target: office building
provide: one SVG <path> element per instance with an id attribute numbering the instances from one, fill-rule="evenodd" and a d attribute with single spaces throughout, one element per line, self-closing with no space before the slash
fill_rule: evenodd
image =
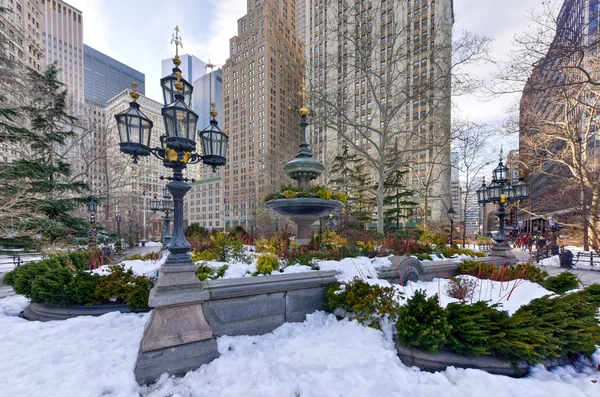
<path id="1" fill-rule="evenodd" d="M 399 161 L 405 165 L 401 168 L 408 171 L 408 188 L 418 193 L 414 198 L 422 206 L 414 211 L 426 215 L 430 220 L 447 218 L 450 186 L 450 77 L 452 27 L 454 20 L 452 0 L 375 1 L 345 0 L 298 0 L 299 23 L 305 24 L 297 28 L 304 42 L 307 65 L 306 79 L 312 98 L 308 98 L 317 114 L 328 114 L 327 119 L 309 126 L 308 140 L 317 158 L 327 167 L 321 182 L 327 183 L 331 162 L 340 151 L 344 143 L 351 141 L 353 145 L 371 153 L 395 151 L 401 154 Z M 344 114 L 335 120 L 331 116 L 332 109 L 337 114 Z M 377 132 L 385 130 L 388 137 L 380 140 L 381 135 Z M 413 224 L 422 220 L 422 214 L 411 220 Z M 428 207 L 425 214 L 424 197 L 427 196 Z M 365 43 L 359 49 L 355 43 Z"/>
<path id="2" fill-rule="evenodd" d="M 266 194 L 291 181 L 283 170 L 283 165 L 293 158 L 301 139 L 298 115 L 287 108 L 301 105 L 301 98 L 298 93 L 302 84 L 304 65 L 304 44 L 297 38 L 296 15 L 296 2 L 291 0 L 268 0 L 262 1 L 248 0 L 247 14 L 238 20 L 238 35 L 229 40 L 230 56 L 223 68 L 223 128 L 229 135 L 228 157 L 224 172 L 224 199 L 226 229 L 241 225 L 251 232 L 257 209 L 262 205 L 261 198 Z"/>
<path id="3" fill-rule="evenodd" d="M 181 63 L 179 66 L 183 78 L 191 84 L 193 84 L 198 79 L 206 74 L 206 70 L 207 64 L 195 56 L 190 54 L 184 54 L 179 56 Z M 170 75 L 174 66 L 172 57 L 161 61 L 161 78 Z"/>
<path id="4" fill-rule="evenodd" d="M 100 52 L 91 47 L 84 44 L 84 85 L 85 103 L 92 104 L 101 107 L 105 107 L 109 99 L 113 98 L 123 91 L 130 88 L 133 81 L 137 84 L 137 91 L 144 96 L 145 92 L 145 78 L 144 74 Z"/>
<path id="5" fill-rule="evenodd" d="M 22 67 L 28 67 L 38 71 L 42 70 L 44 53 L 42 47 L 42 29 L 43 7 L 39 1 L 5 0 L 0 0 L 0 5 L 4 7 L 8 8 L 9 12 L 0 14 L 0 32 L 6 41 L 6 45 L 4 49 L 10 60 L 15 62 Z"/>
<path id="6" fill-rule="evenodd" d="M 556 19 L 555 35 L 544 57 L 537 61 L 524 88 L 520 103 L 520 126 L 519 159 L 524 166 L 526 179 L 530 184 L 530 196 L 525 205 L 527 211 L 520 211 L 519 218 L 525 231 L 533 234 L 544 233 L 548 230 L 548 219 L 552 218 L 573 225 L 585 225 L 587 213 L 598 212 L 591 194 L 582 193 L 580 183 L 588 178 L 578 179 L 577 163 L 585 164 L 582 169 L 593 169 L 600 159 L 600 141 L 597 122 L 598 108 L 596 102 L 598 97 L 594 83 L 586 84 L 589 78 L 596 80 L 598 68 L 598 46 L 600 17 L 598 0 L 565 0 Z M 565 112 L 567 99 L 569 111 Z M 594 112 L 592 120 L 587 116 Z"/>
<path id="7" fill-rule="evenodd" d="M 10 68 L 22 73 L 28 68 L 38 71 L 42 71 L 43 61 L 43 55 L 41 35 L 43 8 L 39 1 L 20 1 L 0 0 L 0 5 L 7 8 L 10 12 L 0 13 L 0 35 L 2 39 L 0 50 L 4 52 L 7 60 L 14 63 Z M 4 141 L 0 146 L 0 162 L 10 162 L 21 157 L 21 147 Z M 3 86 L 0 95 L 7 104 L 17 103 L 19 92 L 15 97 L 10 89 L 10 83 L 4 79 L 6 90 Z"/>
<path id="8" fill-rule="evenodd" d="M 106 202 L 101 204 L 103 210 L 108 209 L 109 215 L 107 219 L 114 219 L 114 210 L 118 207 L 124 223 L 131 219 L 140 229 L 140 238 L 157 238 L 164 227 L 161 212 L 153 213 L 150 209 L 150 201 L 155 196 L 162 197 L 162 189 L 167 182 L 159 178 L 172 176 L 172 171 L 164 166 L 162 161 L 151 155 L 139 159 L 137 164 L 132 164 L 130 157 L 119 153 L 118 133 L 114 119 L 114 115 L 129 108 L 131 100 L 128 89 L 109 100 L 107 106 L 104 110 L 107 124 L 111 127 L 107 134 L 107 140 L 113 157 L 116 162 L 125 159 L 125 163 L 113 163 L 114 173 L 113 179 L 109 180 L 110 186 L 104 186 L 105 190 L 110 192 L 111 198 Z M 159 137 L 165 133 L 163 118 L 161 112 L 164 104 L 140 95 L 137 101 L 140 105 L 140 109 L 153 123 L 152 135 L 150 143 L 151 147 L 160 147 Z M 189 177 L 188 170 L 184 170 L 184 176 Z"/>
<path id="9" fill-rule="evenodd" d="M 223 194 L 224 190 L 223 176 L 225 167 L 220 167 L 215 171 L 199 162 L 197 169 L 198 181 L 191 184 L 192 189 L 188 194 L 189 198 L 186 202 L 188 224 L 196 223 L 208 229 L 223 230 L 224 226 Z M 193 106 L 199 116 L 198 123 L 199 130 L 206 128 L 210 122 L 210 115 L 211 103 L 214 103 L 217 114 L 216 119 L 222 127 L 222 73 L 219 69 L 205 75 L 194 81 L 194 88 L 192 100 Z M 202 145 L 197 145 L 200 152 Z"/>
<path id="10" fill-rule="evenodd" d="M 75 106 L 83 104 L 84 100 L 83 44 L 83 29 L 82 12 L 60 0 L 48 0 L 43 2 L 43 13 L 42 38 L 44 53 L 44 67 L 55 62 L 60 70 L 59 80 L 67 86 Z"/>

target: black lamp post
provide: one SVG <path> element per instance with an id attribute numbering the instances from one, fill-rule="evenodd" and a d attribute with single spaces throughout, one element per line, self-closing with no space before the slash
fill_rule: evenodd
<path id="1" fill-rule="evenodd" d="M 156 195 L 151 199 L 150 204 L 150 208 L 154 215 L 155 216 L 156 216 L 156 212 L 160 210 L 161 208 L 161 202 L 157 197 Z"/>
<path id="2" fill-rule="evenodd" d="M 88 202 L 87 208 L 88 206 L 88 213 L 90 217 L 90 229 L 88 235 L 89 233 L 90 241 L 90 245 L 94 247 L 96 246 L 96 236 L 95 223 L 95 219 L 97 208 L 97 204 L 93 199 Z"/>
<path id="3" fill-rule="evenodd" d="M 132 248 L 134 243 L 133 242 L 133 236 L 132 232 L 133 222 L 132 220 L 129 220 L 128 224 L 129 228 L 129 246 L 130 250 Z"/>
<path id="4" fill-rule="evenodd" d="M 178 68 L 180 62 L 177 54 L 173 61 L 175 65 L 172 75 L 161 79 L 164 101 L 162 112 L 166 135 L 161 141 L 162 147 L 150 148 L 152 123 L 140 110 L 140 105 L 135 101 L 140 97 L 134 87 L 130 94 L 133 100 L 129 109 L 115 116 L 121 140 L 120 146 L 122 152 L 131 155 L 135 161 L 141 156 L 153 155 L 163 161 L 164 166 L 171 169 L 173 173 L 167 188 L 173 198 L 173 210 L 174 226 L 173 235 L 167 247 L 169 254 L 165 262 L 161 267 L 156 284 L 150 293 L 149 306 L 154 309 L 141 342 L 140 355 L 153 362 L 170 359 L 155 352 L 172 349 L 181 344 L 182 337 L 187 344 L 205 341 L 212 338 L 212 334 L 206 335 L 199 333 L 197 326 L 206 323 L 202 309 L 202 302 L 206 300 L 207 294 L 195 274 L 196 268 L 188 253 L 192 249 L 184 234 L 183 222 L 184 208 L 184 197 L 191 188 L 183 174 L 183 170 L 189 165 L 201 162 L 214 168 L 225 165 L 228 136 L 219 128 L 216 118 L 215 104 L 212 104 L 210 125 L 201 132 L 197 132 L 198 115 L 189 108 L 193 86 L 183 79 Z M 177 28 L 173 40 L 177 51 L 182 42 Z M 135 369 L 134 374 L 141 379 L 147 375 L 145 368 Z M 196 153 L 196 133 L 199 137 L 202 145 L 202 154 Z M 171 370 L 185 364 L 175 360 L 169 363 Z"/>
<path id="5" fill-rule="evenodd" d="M 165 214 L 165 217 L 163 218 L 165 225 L 165 231 L 163 241 L 163 247 L 167 247 L 171 239 L 170 229 L 170 225 L 171 219 L 170 214 L 173 210 L 173 201 L 168 189 L 166 187 L 162 189 L 163 195 L 162 206 L 162 210 Z"/>
<path id="6" fill-rule="evenodd" d="M 116 216 L 116 222 L 118 238 L 117 242 L 115 245 L 115 249 L 118 255 L 121 255 L 122 253 L 121 233 L 120 230 L 121 217 L 118 213 Z"/>
<path id="7" fill-rule="evenodd" d="M 481 187 L 477 191 L 478 204 L 485 206 L 486 203 L 499 203 L 497 215 L 499 220 L 499 227 L 497 235 L 494 239 L 496 242 L 493 247 L 490 256 L 499 256 L 509 258 L 513 258 L 510 254 L 510 247 L 506 241 L 505 226 L 505 222 L 506 212 L 505 205 L 510 202 L 517 202 L 528 198 L 529 194 L 529 184 L 527 184 L 521 175 L 517 183 L 512 184 L 508 178 L 508 168 L 503 165 L 502 158 L 502 148 L 500 154 L 500 160 L 498 166 L 494 169 L 492 182 L 487 186 L 484 181 Z"/>
<path id="8" fill-rule="evenodd" d="M 450 246 L 454 246 L 453 234 L 454 226 L 454 218 L 456 214 L 456 211 L 452 208 L 454 207 L 450 207 L 450 208 L 447 212 L 448 215 L 450 220 Z"/>

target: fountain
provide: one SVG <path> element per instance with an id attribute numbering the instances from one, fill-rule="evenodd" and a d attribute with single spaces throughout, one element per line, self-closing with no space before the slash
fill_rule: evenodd
<path id="1" fill-rule="evenodd" d="M 319 218 L 343 207 L 344 203 L 332 199 L 300 197 L 296 198 L 285 198 L 269 200 L 265 203 L 265 207 L 290 218 L 298 227 L 296 242 L 301 245 L 308 245 L 311 239 L 311 225 Z M 300 124 L 302 131 L 302 141 L 298 152 L 294 159 L 284 165 L 284 169 L 290 178 L 297 181 L 298 187 L 302 189 L 308 189 L 311 181 L 320 176 L 324 169 L 324 164 L 313 158 L 313 154 L 306 140 L 306 128 L 309 124 L 308 117 L 316 114 L 306 108 L 306 89 L 303 83 L 301 93 L 303 100 L 301 109 L 289 108 L 299 114 L 301 120 Z"/>

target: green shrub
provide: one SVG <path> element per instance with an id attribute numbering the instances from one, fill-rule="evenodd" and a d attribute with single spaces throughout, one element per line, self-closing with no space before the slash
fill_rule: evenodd
<path id="1" fill-rule="evenodd" d="M 485 302 L 481 301 L 473 304 L 466 304 L 465 302 L 455 303 L 451 303 L 447 306 L 446 310 L 448 314 L 448 324 L 451 330 L 447 340 L 447 345 L 452 351 L 465 356 L 487 355 L 491 354 L 498 339 L 504 337 L 500 325 L 501 321 L 509 316 L 506 312 L 497 310 L 498 305 L 489 305 Z"/>
<path id="2" fill-rule="evenodd" d="M 123 259 L 125 261 L 139 260 L 143 260 L 143 259 L 142 255 L 138 254 L 136 254 L 128 256 Z"/>
<path id="3" fill-rule="evenodd" d="M 446 238 L 443 234 L 435 233 L 427 231 L 424 231 L 421 235 L 419 239 L 420 242 L 428 244 L 434 245 L 439 248 L 445 247 L 446 242 Z"/>
<path id="4" fill-rule="evenodd" d="M 193 262 L 206 261 L 213 261 L 217 259 L 217 256 L 213 249 L 206 249 L 202 251 L 196 251 L 195 249 L 192 253 L 191 258 Z"/>
<path id="5" fill-rule="evenodd" d="M 600 307 L 600 284 L 591 284 L 591 285 L 587 287 L 582 291 L 581 290 L 581 294 L 585 294 L 587 296 L 587 300 L 593 305 Z"/>
<path id="6" fill-rule="evenodd" d="M 575 274 L 568 272 L 563 272 L 558 275 L 549 277 L 542 282 L 542 286 L 546 289 L 550 291 L 554 292 L 558 294 L 563 294 L 567 291 L 578 288 L 579 284 L 579 280 Z"/>
<path id="7" fill-rule="evenodd" d="M 481 252 L 476 252 L 472 250 L 468 249 L 464 249 L 457 247 L 444 247 L 439 250 L 439 253 L 443 255 L 444 257 L 449 258 L 453 257 L 455 255 L 467 255 L 473 257 L 485 257 L 485 253 Z"/>
<path id="8" fill-rule="evenodd" d="M 95 274 L 85 271 L 79 270 L 74 274 L 69 287 L 66 292 L 71 302 L 81 305 L 93 303 L 97 303 L 95 296 L 95 292 L 99 282 L 103 278 Z"/>
<path id="9" fill-rule="evenodd" d="M 378 285 L 371 285 L 360 279 L 355 279 L 351 282 L 346 284 L 336 283 L 330 285 L 325 292 L 325 296 L 328 307 L 332 310 L 339 308 L 349 312 L 354 313 L 356 320 L 362 324 L 375 328 L 380 329 L 380 320 L 383 316 L 387 315 L 392 322 L 397 321 L 400 310 L 400 306 L 398 298 L 403 294 L 392 287 L 382 287 Z"/>
<path id="10" fill-rule="evenodd" d="M 396 326 L 398 331 L 398 339 L 406 345 L 426 350 L 432 353 L 436 352 L 446 344 L 451 328 L 447 321 L 447 313 L 443 308 L 439 306 L 439 300 L 437 295 L 427 298 L 424 291 L 417 290 L 411 299 L 407 301 L 406 305 L 400 308 L 399 319 Z"/>
<path id="11" fill-rule="evenodd" d="M 63 267 L 58 267 L 58 268 L 37 275 L 31 284 L 31 290 L 29 294 L 32 303 L 44 303 L 56 305 L 66 305 L 73 304 L 69 295 L 69 290 L 74 274 L 69 268 Z"/>
<path id="12" fill-rule="evenodd" d="M 40 261 L 32 262 L 15 268 L 12 272 L 12 276 L 9 276 L 9 281 L 13 281 L 11 285 L 16 293 L 30 297 L 33 283 L 36 278 L 48 272 L 61 268 L 62 266 L 57 257 L 51 257 Z"/>
<path id="13" fill-rule="evenodd" d="M 207 279 L 213 279 L 222 278 L 228 268 L 228 265 L 224 265 L 220 267 L 216 270 L 205 262 L 201 262 L 198 266 L 196 271 L 196 275 L 201 282 Z"/>
<path id="14" fill-rule="evenodd" d="M 127 305 L 131 310 L 148 308 L 149 293 L 155 282 L 150 278 L 143 276 L 135 276 L 132 280 L 133 288 L 132 288 L 127 300 Z"/>
<path id="15" fill-rule="evenodd" d="M 426 253 L 416 253 L 414 254 L 413 254 L 417 259 L 421 261 L 428 260 L 432 260 L 432 256 Z"/>
<path id="16" fill-rule="evenodd" d="M 460 273 L 463 274 L 475 276 L 481 279 L 488 279 L 496 281 L 508 281 L 516 279 L 523 279 L 538 283 L 542 283 L 544 279 L 548 276 L 548 273 L 533 265 L 529 264 L 524 264 L 497 266 L 493 264 L 468 260 L 464 260 L 459 266 Z"/>
<path id="17" fill-rule="evenodd" d="M 266 253 L 259 256 L 258 258 L 256 267 L 259 274 L 268 275 L 274 271 L 279 270 L 279 260 L 274 254 Z"/>
<path id="18" fill-rule="evenodd" d="M 2 282 L 7 285 L 11 285 L 10 286 L 14 285 L 14 272 L 12 271 L 10 271 L 3 276 Z"/>
<path id="19" fill-rule="evenodd" d="M 125 270 L 124 266 L 120 265 L 114 265 L 116 266 L 111 266 L 109 274 L 101 278 L 95 291 L 95 297 L 100 301 L 109 301 L 116 298 L 116 301 L 121 302 L 125 302 L 128 298 L 132 290 L 132 286 L 130 283 L 134 277 L 133 271 L 130 269 Z"/>

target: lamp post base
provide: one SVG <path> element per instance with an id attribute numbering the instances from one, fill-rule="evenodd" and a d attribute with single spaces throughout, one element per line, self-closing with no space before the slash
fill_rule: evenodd
<path id="1" fill-rule="evenodd" d="M 170 253 L 165 263 L 161 268 L 156 286 L 150 291 L 149 304 L 153 311 L 149 320 L 145 327 L 134 374 L 139 384 L 146 384 L 155 380 L 163 373 L 174 375 L 182 374 L 212 360 L 219 356 L 212 331 L 203 313 L 202 303 L 210 298 L 209 291 L 202 289 L 200 280 L 195 276 L 196 267 L 187 253 Z"/>
<path id="2" fill-rule="evenodd" d="M 519 261 L 513 253 L 512 254 L 512 249 L 508 243 L 504 241 L 505 242 L 497 242 L 493 245 L 490 253 L 487 258 L 488 262 L 492 263 L 497 266 L 502 266 L 508 264 L 515 264 Z"/>

